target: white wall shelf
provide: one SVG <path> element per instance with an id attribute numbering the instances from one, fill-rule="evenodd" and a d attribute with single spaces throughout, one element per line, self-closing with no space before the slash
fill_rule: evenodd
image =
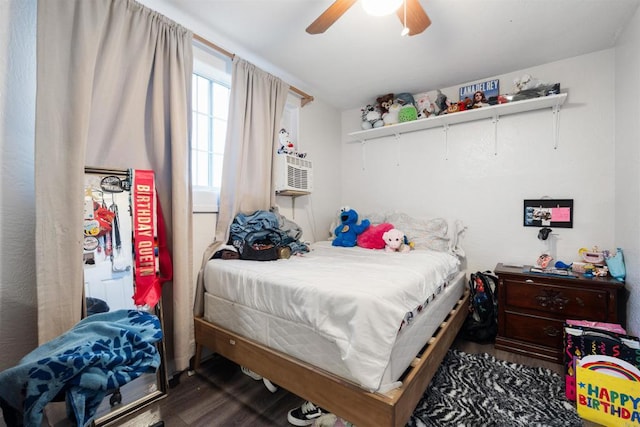
<path id="1" fill-rule="evenodd" d="M 309 195 L 312 193 L 310 191 L 300 190 L 283 190 L 281 191 L 276 191 L 276 196 L 291 197 L 292 219 L 295 219 L 295 200 L 297 197 Z"/>
<path id="2" fill-rule="evenodd" d="M 440 127 L 446 132 L 451 125 L 491 118 L 496 128 L 500 117 L 523 112 L 548 108 L 552 110 L 554 121 L 555 148 L 557 145 L 557 135 L 558 115 L 560 107 L 565 101 L 567 97 L 566 92 L 561 94 L 529 99 L 475 109 L 423 119 L 386 126 L 378 128 L 348 133 L 349 142 L 364 142 L 368 140 L 391 136 L 398 138 L 400 134 Z"/>
<path id="3" fill-rule="evenodd" d="M 281 191 L 276 191 L 276 195 L 279 196 L 297 197 L 311 194 L 311 192 L 310 191 L 298 190 L 283 190 Z"/>

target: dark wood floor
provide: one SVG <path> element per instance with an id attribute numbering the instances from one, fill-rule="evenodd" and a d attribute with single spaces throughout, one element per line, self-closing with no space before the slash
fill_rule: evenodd
<path id="1" fill-rule="evenodd" d="M 191 375 L 183 373 L 174 387 L 170 388 L 167 396 L 142 408 L 135 413 L 110 423 L 109 426 L 128 427 L 149 427 L 163 420 L 165 427 L 216 427 L 220 426 L 257 427 L 291 427 L 287 420 L 287 412 L 304 401 L 300 398 L 282 389 L 274 393 L 269 392 L 261 381 L 256 381 L 241 372 L 238 366 L 220 357 L 212 357 L 204 362 L 198 373 Z M 458 349 L 469 353 L 489 353 L 498 358 L 525 365 L 545 367 L 561 374 L 563 366 L 494 349 L 493 345 L 483 345 L 457 340 L 452 346 Z M 56 427 L 67 427 L 69 423 L 61 422 L 52 424 Z M 597 425 L 585 421 L 585 427 L 592 427 Z"/>
<path id="2" fill-rule="evenodd" d="M 130 427 L 150 426 L 159 421 L 164 421 L 166 427 L 193 427 L 240 426 L 263 427 L 291 426 L 287 421 L 287 412 L 304 401 L 282 389 L 273 394 L 266 389 L 261 381 L 256 381 L 243 374 L 237 366 L 221 358 L 216 358 L 205 362 L 197 374 L 190 376 L 183 374 L 178 385 L 170 390 L 167 397 L 156 403 L 150 405 L 136 414 L 112 424 L 113 426 Z M 483 345 L 457 340 L 452 347 L 470 353 L 489 353 L 501 359 L 532 366 L 544 367 L 562 373 L 562 365 L 547 362 L 494 349 L 493 345 Z M 596 426 L 587 422 L 584 426 Z"/>

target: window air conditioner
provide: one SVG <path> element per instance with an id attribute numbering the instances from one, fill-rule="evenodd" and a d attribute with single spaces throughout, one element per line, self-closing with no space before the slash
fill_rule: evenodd
<path id="1" fill-rule="evenodd" d="M 286 154 L 277 154 L 275 168 L 275 193 L 306 194 L 312 193 L 312 162 L 303 158 Z"/>

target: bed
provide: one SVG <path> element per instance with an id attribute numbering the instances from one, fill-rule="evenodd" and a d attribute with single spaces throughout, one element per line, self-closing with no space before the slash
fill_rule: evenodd
<path id="1" fill-rule="evenodd" d="M 403 254 L 360 248 L 333 247 L 330 241 L 313 243 L 310 252 L 302 256 L 268 262 L 220 259 L 209 259 L 204 269 L 204 313 L 195 318 L 196 355 L 193 368 L 198 368 L 204 347 L 254 371 L 284 388 L 360 426 L 404 426 L 466 318 L 467 306 L 466 275 L 460 271 L 460 259 L 451 249 L 451 239 L 440 240 L 448 242 L 446 248 L 435 250 L 424 247 Z"/>

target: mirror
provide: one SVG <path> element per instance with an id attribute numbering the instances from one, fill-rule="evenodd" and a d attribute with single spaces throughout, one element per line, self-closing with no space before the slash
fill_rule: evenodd
<path id="1" fill-rule="evenodd" d="M 84 202 L 83 255 L 85 314 L 89 316 L 99 313 L 123 309 L 137 309 L 133 298 L 135 290 L 133 249 L 132 242 L 131 175 L 129 170 L 108 169 L 85 167 Z M 166 395 L 166 384 L 164 343 L 161 339 L 157 344 L 162 363 L 156 373 L 146 373 L 107 395 L 97 410 L 95 422 L 96 426 L 104 425 Z M 160 304 L 149 311 L 158 316 L 163 327 Z"/>

